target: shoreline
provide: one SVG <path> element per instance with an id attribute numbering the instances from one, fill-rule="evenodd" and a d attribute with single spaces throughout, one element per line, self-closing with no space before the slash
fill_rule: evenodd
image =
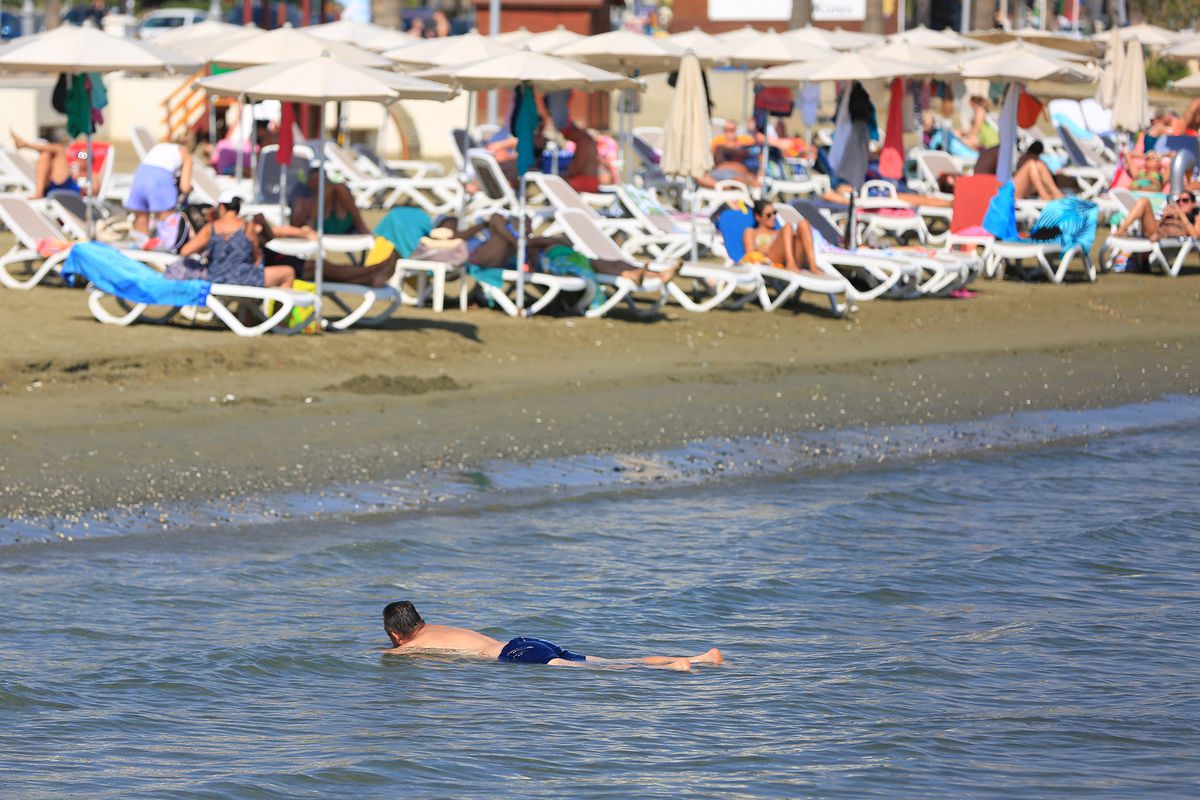
<path id="1" fill-rule="evenodd" d="M 699 440 L 775 436 L 864 426 L 946 423 L 983 419 L 1014 411 L 1110 407 L 1198 391 L 1190 366 L 1200 335 L 1200 285 L 1190 276 L 1172 281 L 1150 275 L 1115 275 L 1096 284 L 1059 287 L 1010 281 L 981 283 L 975 299 L 871 302 L 846 322 L 820 314 L 812 304 L 771 314 L 747 310 L 694 315 L 671 308 L 658 322 L 540 318 L 520 321 L 482 310 L 466 314 L 407 309 L 386 329 L 315 337 L 239 339 L 225 332 L 145 325 L 122 329 L 93 322 L 81 291 L 49 288 L 0 294 L 0 400 L 0 521 L 46 518 L 68 521 L 87 511 L 244 498 L 472 470 L 491 460 L 525 462 L 590 454 L 660 452 Z"/>

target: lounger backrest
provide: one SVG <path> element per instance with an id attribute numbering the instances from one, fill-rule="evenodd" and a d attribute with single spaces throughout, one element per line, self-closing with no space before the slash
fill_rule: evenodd
<path id="1" fill-rule="evenodd" d="M 1050 101 L 1046 107 L 1052 121 L 1055 116 L 1060 116 L 1084 130 L 1088 129 L 1084 113 L 1078 100 L 1063 98 L 1059 98 Z"/>
<path id="2" fill-rule="evenodd" d="M 1056 126 L 1056 129 L 1059 134 L 1063 146 L 1067 153 L 1072 165 L 1079 167 L 1092 167 L 1096 166 L 1090 159 L 1070 129 L 1066 126 Z"/>
<path id="3" fill-rule="evenodd" d="M 599 219 L 599 214 L 559 175 L 539 174 L 536 180 L 546 198 L 556 210 L 571 209 L 576 209 L 595 219 Z"/>
<path id="4" fill-rule="evenodd" d="M 793 206 L 783 203 L 775 204 L 778 220 L 782 224 L 794 226 L 803 220 L 803 217 Z"/>
<path id="5" fill-rule="evenodd" d="M 1136 201 L 1136 199 L 1130 190 L 1123 188 L 1114 188 L 1109 191 L 1110 198 L 1121 206 L 1123 211 L 1127 213 L 1131 211 Z"/>
<path id="6" fill-rule="evenodd" d="M 453 128 L 450 132 L 453 144 L 452 153 L 456 167 L 459 171 L 463 171 L 467 169 L 467 152 L 473 147 L 469 135 L 465 129 L 459 128 Z"/>
<path id="7" fill-rule="evenodd" d="M 515 205 L 516 199 L 507 181 L 494 157 L 485 150 L 471 148 L 468 152 L 468 162 L 481 188 L 489 199 Z"/>
<path id="8" fill-rule="evenodd" d="M 61 222 L 63 230 L 76 238 L 86 238 L 86 227 L 87 203 L 81 195 L 75 192 L 67 190 L 57 190 L 49 193 L 47 197 L 49 204 L 47 211 Z"/>
<path id="9" fill-rule="evenodd" d="M 648 142 L 635 133 L 631 140 L 632 146 L 635 153 L 645 166 L 650 167 L 658 166 L 661 162 L 661 153 L 651 146 Z"/>
<path id="10" fill-rule="evenodd" d="M 565 209 L 558 212 L 558 218 L 575 248 L 590 258 L 595 259 L 628 262 L 629 260 L 620 249 L 598 226 L 594 221 L 579 209 Z"/>
<path id="11" fill-rule="evenodd" d="M 662 205 L 651 191 L 642 187 L 631 185 L 619 185 L 618 190 L 618 195 L 622 203 L 642 225 L 652 227 L 660 231 L 668 233 L 674 232 L 676 228 L 674 221 L 669 212 Z"/>
<path id="12" fill-rule="evenodd" d="M 141 125 L 132 125 L 130 131 L 130 137 L 131 141 L 139 160 L 144 159 L 148 151 L 153 147 L 156 142 L 154 137 L 146 127 Z"/>
<path id="13" fill-rule="evenodd" d="M 962 172 L 956 160 L 947 153 L 933 150 L 923 150 L 918 153 L 917 160 L 925 174 L 923 177 L 929 182 L 935 184 L 940 177 L 947 174 L 955 176 L 960 176 Z"/>
<path id="14" fill-rule="evenodd" d="M 1088 129 L 1097 134 L 1105 134 L 1113 131 L 1111 110 L 1105 109 L 1093 98 L 1086 98 L 1080 101 L 1081 112 Z"/>
<path id="15" fill-rule="evenodd" d="M 26 248 L 35 249 L 40 239 L 63 240 L 67 238 L 62 229 L 54 225 L 25 198 L 14 195 L 2 195 L 0 199 L 0 220 L 4 225 Z"/>
<path id="16" fill-rule="evenodd" d="M 370 180 L 357 166 L 351 156 L 337 144 L 332 142 L 325 142 L 325 153 L 327 161 L 327 168 L 331 167 L 336 172 L 341 174 L 349 183 L 360 183 Z"/>
<path id="17" fill-rule="evenodd" d="M 386 165 L 370 145 L 363 144 L 356 144 L 352 146 L 352 151 L 356 157 L 356 163 L 363 172 L 374 177 L 382 178 L 388 176 L 388 171 Z"/>
<path id="18" fill-rule="evenodd" d="M 17 183 L 30 190 L 34 189 L 37 185 L 35 168 L 18 152 L 3 147 L 0 151 L 0 169 L 10 176 L 9 180 Z"/>
<path id="19" fill-rule="evenodd" d="M 633 129 L 633 135 L 642 139 L 647 145 L 656 150 L 661 152 L 663 140 L 663 128 L 654 126 L 641 126 Z"/>
<path id="20" fill-rule="evenodd" d="M 995 175 L 988 174 L 978 174 L 956 178 L 950 229 L 953 233 L 973 227 L 981 226 L 992 198 L 997 194 L 999 183 Z"/>
<path id="21" fill-rule="evenodd" d="M 790 203 L 803 217 L 809 224 L 813 231 L 828 243 L 834 245 L 839 245 L 843 240 L 843 235 L 823 213 L 811 201 L 797 200 Z"/>
<path id="22" fill-rule="evenodd" d="M 221 187 L 216 175 L 208 165 L 200 163 L 193 159 L 192 184 L 193 193 L 196 195 L 195 200 L 201 204 L 216 205 L 221 193 Z"/>

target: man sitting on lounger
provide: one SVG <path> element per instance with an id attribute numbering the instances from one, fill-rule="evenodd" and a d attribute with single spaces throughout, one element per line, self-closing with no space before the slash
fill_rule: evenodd
<path id="1" fill-rule="evenodd" d="M 424 652 L 447 652 L 498 660 L 503 662 L 577 666 L 586 664 L 614 668 L 641 666 L 679 671 L 690 671 L 695 664 L 721 664 L 724 658 L 718 649 L 712 648 L 702 655 L 690 657 L 642 657 L 623 659 L 607 659 L 577 654 L 540 639 L 518 637 L 504 643 L 472 630 L 450 626 L 426 624 L 411 602 L 401 601 L 388 604 L 383 611 L 384 627 L 394 647 L 383 652 L 390 654 L 418 654 Z"/>

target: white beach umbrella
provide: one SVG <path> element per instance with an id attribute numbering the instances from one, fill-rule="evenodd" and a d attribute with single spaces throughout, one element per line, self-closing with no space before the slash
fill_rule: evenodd
<path id="1" fill-rule="evenodd" d="M 514 52 L 516 48 L 508 44 L 482 35 L 475 30 L 463 35 L 424 40 L 417 43 L 385 52 L 384 57 L 410 68 L 419 68 L 440 67 L 473 62 L 494 56 L 504 55 Z"/>
<path id="2" fill-rule="evenodd" d="M 1121 42 L 1135 41 L 1141 44 L 1155 49 L 1169 46 L 1176 43 L 1180 38 L 1180 32 L 1147 23 L 1142 23 L 1120 28 L 1119 27 Z M 1094 35 L 1093 39 L 1101 41 L 1105 40 L 1109 37 L 1105 31 Z"/>
<path id="3" fill-rule="evenodd" d="M 1162 55 L 1167 55 L 1180 58 L 1200 58 L 1200 34 L 1182 35 L 1177 42 L 1168 48 L 1162 51 Z"/>
<path id="4" fill-rule="evenodd" d="M 760 33 L 755 37 L 747 37 L 731 43 L 723 43 L 709 50 L 704 54 L 715 59 L 725 61 L 734 66 L 749 67 L 760 67 L 787 64 L 796 62 L 832 59 L 838 56 L 838 52 L 831 48 L 812 45 L 778 33 L 773 29 Z"/>
<path id="5" fill-rule="evenodd" d="M 493 39 L 512 46 L 519 46 L 535 35 L 524 26 L 522 26 L 515 30 L 496 34 Z"/>
<path id="6" fill-rule="evenodd" d="M 253 26 L 238 26 L 238 30 L 230 32 L 212 33 L 202 36 L 188 37 L 169 45 L 171 49 L 178 53 L 196 60 L 203 64 L 208 64 L 212 62 L 213 57 L 236 44 L 246 43 L 264 34 L 263 30 Z M 168 34 L 154 39 L 156 44 Z"/>
<path id="7" fill-rule="evenodd" d="M 963 54 L 953 62 L 962 78 L 975 78 L 996 81 L 1025 83 L 1042 80 L 1070 83 L 1090 82 L 1096 79 L 1096 72 L 1088 65 L 1062 57 L 1063 54 L 1019 40 L 1007 44 L 994 46 L 980 52 Z"/>
<path id="8" fill-rule="evenodd" d="M 211 60 L 217 66 L 229 69 L 288 62 L 308 58 L 317 58 L 327 54 L 334 60 L 363 67 L 386 68 L 392 64 L 389 60 L 354 45 L 325 40 L 293 28 L 285 27 L 261 33 L 247 40 L 236 42 L 212 55 Z"/>
<path id="9" fill-rule="evenodd" d="M 926 47 L 907 42 L 896 41 L 872 47 L 864 48 L 863 52 L 868 55 L 880 57 L 915 64 L 930 66 L 942 66 L 951 62 L 954 58 L 953 54 L 945 50 L 940 50 Z"/>
<path id="10" fill-rule="evenodd" d="M 959 51 L 978 49 L 985 46 L 981 43 L 965 37 L 951 30 L 933 30 L 921 25 L 893 35 L 889 38 L 889 42 L 905 42 L 933 49 Z"/>
<path id="11" fill-rule="evenodd" d="M 123 71 L 158 73 L 192 70 L 200 66 L 194 60 L 141 41 L 113 36 L 91 27 L 64 26 L 41 34 L 25 36 L 0 49 L 0 72 L 42 72 L 78 74 Z M 94 162 L 93 135 L 90 130 L 86 135 L 88 186 L 94 197 L 96 190 L 92 166 Z M 93 234 L 91 202 L 86 205 L 86 225 L 89 237 Z"/>
<path id="12" fill-rule="evenodd" d="M 955 55 L 956 63 L 964 64 L 974 59 L 994 57 L 1002 57 L 1006 54 L 1018 53 L 1019 57 L 1039 56 L 1043 58 L 1052 60 L 1070 62 L 1078 66 L 1094 63 L 1096 59 L 1092 56 L 1081 53 L 1045 46 L 1041 44 L 1021 39 L 1014 39 L 1003 44 L 986 46 L 980 49 L 965 52 Z M 1011 49 L 1020 44 L 1022 49 L 1018 51 Z"/>
<path id="13" fill-rule="evenodd" d="M 621 29 L 586 37 L 554 49 L 550 54 L 558 57 L 579 60 L 602 69 L 622 72 L 631 76 L 637 73 L 645 75 L 677 69 L 685 50 L 667 39 L 650 37 L 624 29 Z"/>
<path id="14" fill-rule="evenodd" d="M 1113 28 L 1110 32 L 1105 64 L 1097 90 L 1097 100 L 1102 107 L 1111 109 L 1116 96 L 1118 86 L 1121 79 L 1124 62 L 1124 48 L 1120 39 L 1118 28 Z"/>
<path id="15" fill-rule="evenodd" d="M 554 56 L 579 60 L 596 67 L 622 73 L 631 77 L 675 70 L 686 50 L 664 38 L 653 38 L 624 29 L 620 29 L 597 35 L 586 37 L 551 51 Z M 626 104 L 623 97 L 618 105 L 619 117 L 618 139 L 622 154 L 623 171 L 627 180 L 630 164 Z"/>
<path id="16" fill-rule="evenodd" d="M 641 88 L 640 82 L 622 74 L 606 71 L 582 62 L 534 52 L 524 48 L 518 51 L 469 64 L 425 70 L 418 75 L 439 81 L 455 83 L 468 90 L 477 91 L 525 86 L 542 92 L 569 89 L 596 91 L 615 89 Z M 524 207 L 526 194 L 526 180 L 522 173 L 519 184 L 519 224 L 518 267 L 523 266 L 526 255 L 526 232 Z M 524 305 L 524 271 L 518 268 L 518 280 L 516 285 L 518 309 Z"/>
<path id="17" fill-rule="evenodd" d="M 1021 40 L 1058 51 L 1065 51 L 1092 59 L 1098 57 L 1102 50 L 1102 43 L 1086 38 L 1077 38 L 1056 32 L 1026 27 L 1008 31 L 1002 30 L 978 31 L 967 34 L 968 39 L 980 44 L 989 45 L 1005 44 L 1017 40 Z"/>
<path id="18" fill-rule="evenodd" d="M 180 43 L 195 39 L 224 36 L 234 36 L 250 30 L 249 26 L 236 25 L 216 20 L 205 20 L 197 24 L 180 26 L 154 37 L 153 42 L 156 46 L 164 48 L 173 48 Z"/>
<path id="19" fill-rule="evenodd" d="M 539 53 L 551 53 L 559 48 L 586 38 L 584 34 L 568 30 L 561 24 L 552 30 L 535 33 L 519 45 L 521 47 Z"/>
<path id="20" fill-rule="evenodd" d="M 750 25 L 746 25 L 741 28 L 716 34 L 716 38 L 722 42 L 727 43 L 731 43 L 743 40 L 752 37 L 760 35 L 762 31 Z"/>
<path id="21" fill-rule="evenodd" d="M 1200 73 L 1194 73 L 1173 83 L 1173 88 L 1191 92 L 1195 90 L 1200 90 Z"/>
<path id="22" fill-rule="evenodd" d="M 183 56 L 148 42 L 110 35 L 90 26 L 78 27 L 65 25 L 53 30 L 30 36 L 23 36 L 0 48 L 0 72 L 27 72 L 74 73 L 127 71 L 147 73 L 156 73 L 192 70 L 200 66 L 193 57 Z"/>
<path id="23" fill-rule="evenodd" d="M 883 45 L 887 41 L 884 35 L 859 31 L 850 31 L 837 27 L 829 32 L 829 43 L 836 50 L 852 50 Z"/>
<path id="24" fill-rule="evenodd" d="M 667 40 L 685 50 L 689 50 L 698 55 L 702 55 L 708 50 L 720 44 L 721 40 L 695 26 L 693 29 L 668 36 Z"/>
<path id="25" fill-rule="evenodd" d="M 665 174 L 682 176 L 694 181 L 702 177 L 712 168 L 714 161 L 710 146 L 711 128 L 708 105 L 699 60 L 694 54 L 687 53 L 681 61 L 673 99 L 663 133 L 663 150 L 661 166 Z M 691 215 L 692 245 L 692 261 L 698 258 L 695 211 Z"/>
<path id="26" fill-rule="evenodd" d="M 808 25 L 786 31 L 783 35 L 788 38 L 806 45 L 827 50 L 837 49 L 835 45 L 835 37 L 831 31 L 808 24 Z"/>
<path id="27" fill-rule="evenodd" d="M 332 22 L 309 26 L 303 29 L 306 33 L 324 40 L 350 44 L 376 52 L 381 52 L 417 43 L 421 40 L 404 32 L 378 25 L 352 21 L 345 18 Z"/>
<path id="28" fill-rule="evenodd" d="M 1146 77 L 1145 73 L 1142 46 L 1137 40 L 1130 39 L 1127 45 L 1122 71 L 1115 93 L 1111 108 L 1114 128 L 1132 133 L 1141 130 L 1150 124 L 1150 113 Z"/>
<path id="29" fill-rule="evenodd" d="M 929 64 L 917 64 L 884 57 L 865 52 L 839 53 L 834 58 L 827 60 L 800 62 L 763 70 L 756 75 L 755 81 L 763 85 L 791 86 L 804 81 L 814 82 L 827 81 L 862 81 L 903 77 L 938 77 L 957 73 L 952 66 Z"/>
<path id="30" fill-rule="evenodd" d="M 448 100 L 456 93 L 442 85 L 387 71 L 362 67 L 336 60 L 326 52 L 318 57 L 252 67 L 203 79 L 196 84 L 212 94 L 251 98 L 257 100 L 273 99 L 288 102 L 319 104 L 323 109 L 327 102 L 369 101 L 387 104 L 402 99 Z M 315 278 L 317 302 L 317 321 L 320 326 L 323 279 L 323 249 L 325 206 L 325 126 L 322 118 L 320 130 L 317 212 L 317 248 Z"/>

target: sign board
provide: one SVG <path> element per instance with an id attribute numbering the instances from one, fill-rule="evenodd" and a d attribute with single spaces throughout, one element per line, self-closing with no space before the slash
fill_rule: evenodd
<path id="1" fill-rule="evenodd" d="M 866 0 L 812 0 L 812 21 L 831 21 L 864 20 L 866 15 L 865 10 Z"/>
<path id="2" fill-rule="evenodd" d="M 708 18 L 713 21 L 790 21 L 792 8 L 792 0 L 708 0 Z"/>

